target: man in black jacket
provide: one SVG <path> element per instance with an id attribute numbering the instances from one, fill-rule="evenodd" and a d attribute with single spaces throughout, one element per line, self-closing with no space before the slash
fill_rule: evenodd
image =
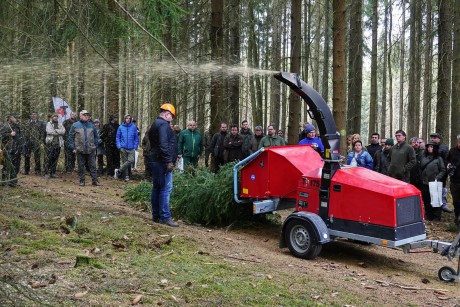
<path id="1" fill-rule="evenodd" d="M 153 183 L 151 196 L 152 214 L 152 218 L 154 222 L 158 222 L 173 227 L 180 226 L 172 219 L 169 206 L 170 194 L 173 188 L 172 173 L 177 158 L 178 148 L 175 133 L 171 130 L 170 125 L 171 120 L 176 115 L 174 106 L 166 102 L 160 108 L 160 114 L 154 122 L 149 130 L 148 134 L 150 145 L 150 160 L 149 164 L 152 176 Z"/>
<path id="2" fill-rule="evenodd" d="M 109 115 L 109 122 L 102 127 L 101 134 L 100 136 L 104 144 L 106 156 L 107 168 L 107 175 L 112 177 L 114 175 L 115 169 L 120 167 L 120 153 L 116 145 L 116 137 L 117 131 L 119 127 L 118 120 L 116 115 Z"/>
<path id="3" fill-rule="evenodd" d="M 447 165 L 447 171 L 450 177 L 450 190 L 452 197 L 455 217 L 454 221 L 457 226 L 460 226 L 460 135 L 457 135 L 457 145 L 449 150 L 447 157 L 448 164 Z"/>
<path id="4" fill-rule="evenodd" d="M 447 156 L 449 150 L 447 146 L 447 145 L 441 143 L 442 139 L 441 135 L 438 133 L 431 133 L 430 136 L 431 141 L 439 145 L 439 156 L 443 159 L 444 165 L 448 165 Z M 442 207 L 442 211 L 446 212 L 447 213 L 453 213 L 453 211 L 448 208 L 447 201 L 447 178 L 448 176 L 446 171 L 446 175 L 442 178 L 443 184 L 442 200 L 443 202 Z"/>
<path id="5" fill-rule="evenodd" d="M 219 170 L 221 166 L 225 164 L 224 157 L 224 140 L 227 135 L 228 135 L 227 128 L 228 130 L 227 123 L 223 122 L 222 122 L 220 126 L 220 131 L 214 134 L 212 138 L 210 148 L 212 159 L 212 171 L 215 173 Z"/>

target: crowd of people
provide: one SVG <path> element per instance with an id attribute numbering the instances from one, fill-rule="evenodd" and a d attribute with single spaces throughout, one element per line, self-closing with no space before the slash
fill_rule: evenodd
<path id="1" fill-rule="evenodd" d="M 86 186 L 85 176 L 89 173 L 92 185 L 100 186 L 99 178 L 104 175 L 129 181 L 137 158 L 137 150 L 140 143 L 143 150 L 145 178 L 152 182 L 152 221 L 175 227 L 179 226 L 171 217 L 169 209 L 169 196 L 172 190 L 172 171 L 176 166 L 177 161 L 181 161 L 183 169 L 196 168 L 200 159 L 204 154 L 204 165 L 213 172 L 217 172 L 224 164 L 245 158 L 262 148 L 287 145 L 284 133 L 273 124 L 268 125 L 266 136 L 262 127 L 258 124 L 252 132 L 246 119 L 239 125 L 231 124 L 229 130 L 226 122 L 220 123 L 219 131 L 213 134 L 209 130 L 202 134 L 197 128 L 197 123 L 193 120 L 187 121 L 187 128 L 182 130 L 171 122 L 176 115 L 174 106 L 167 103 L 161 106 L 158 118 L 149 126 L 142 140 L 134 119 L 130 114 L 125 115 L 122 124 L 118 125 L 118 116 L 110 115 L 106 124 L 102 125 L 98 119 L 92 119 L 88 111 L 82 110 L 79 114 L 71 113 L 69 119 L 59 124 L 57 114 L 52 114 L 47 122 L 39 120 L 37 112 L 32 112 L 29 119 L 22 124 L 18 121 L 18 114 L 11 113 L 4 124 L 0 124 L 0 133 L 3 164 L 1 185 L 17 186 L 21 157 L 24 157 L 24 175 L 29 175 L 31 171 L 30 157 L 34 156 L 34 173 L 49 179 L 58 177 L 56 172 L 61 150 L 63 147 L 65 172 L 74 173 L 76 165 L 80 186 Z M 457 136 L 457 145 L 450 149 L 441 142 L 442 138 L 438 133 L 430 133 L 430 141 L 426 144 L 422 138 L 413 137 L 407 142 L 404 130 L 396 130 L 394 138 L 381 138 L 378 133 L 372 134 L 370 145 L 364 146 L 359 134 L 354 134 L 347 137 L 347 155 L 344 159 L 347 165 L 366 168 L 412 184 L 421 191 L 427 220 L 440 220 L 443 212 L 455 215 L 454 223 L 460 225 L 460 135 Z M 298 144 L 311 146 L 320 154 L 324 153 L 325 148 L 313 124 L 304 123 L 300 132 Z M 430 206 L 430 198 L 429 183 L 436 180 L 443 183 L 443 203 L 441 207 Z M 450 210 L 447 205 L 448 180 L 455 210 Z M 43 165 L 41 159 L 43 147 L 45 153 Z"/>
<path id="2" fill-rule="evenodd" d="M 347 136 L 347 164 L 353 166 L 361 166 L 389 176 L 412 184 L 420 190 L 425 208 L 425 216 L 428 221 L 440 221 L 442 213 L 454 214 L 453 222 L 460 227 L 460 173 L 458 169 L 460 161 L 460 135 L 457 136 L 457 145 L 449 149 L 442 141 L 440 133 L 431 133 L 429 142 L 419 137 L 413 137 L 406 141 L 407 134 L 402 130 L 396 130 L 394 138 L 381 138 L 378 133 L 372 134 L 370 143 L 364 148 L 359 133 Z M 442 206 L 431 206 L 429 183 L 435 181 L 442 182 Z M 447 205 L 448 181 L 449 181 L 454 210 L 450 210 Z"/>

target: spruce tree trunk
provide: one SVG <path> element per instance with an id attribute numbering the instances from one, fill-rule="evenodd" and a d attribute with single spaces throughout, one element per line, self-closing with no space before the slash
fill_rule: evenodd
<path id="1" fill-rule="evenodd" d="M 346 65 L 346 23 L 345 2 L 341 0 L 333 0 L 333 81 L 333 93 L 332 97 L 333 105 L 333 114 L 337 129 L 338 129 L 341 135 L 341 146 L 340 150 L 342 155 L 346 155 L 346 75 L 345 67 Z"/>
<path id="2" fill-rule="evenodd" d="M 457 141 L 456 136 L 460 134 L 460 70 L 460 0 L 455 0 L 454 5 L 454 14 L 453 18 L 454 22 L 454 31 L 453 29 L 454 36 L 453 47 L 452 78 L 452 102 L 451 125 L 451 146 L 455 146 Z"/>
<path id="3" fill-rule="evenodd" d="M 291 62 L 290 71 L 294 73 L 300 73 L 301 44 L 301 17 L 302 0 L 292 0 L 291 5 Z M 292 90 L 289 97 L 289 102 L 288 135 L 288 144 L 297 144 L 298 136 L 298 125 L 300 117 L 300 96 L 295 93 Z"/>
<path id="4" fill-rule="evenodd" d="M 361 0 L 352 1 L 350 8 L 350 19 L 349 40 L 348 44 L 349 48 L 348 83 L 348 103 L 347 112 L 348 116 L 347 123 L 347 134 L 361 133 L 361 117 L 362 95 L 362 73 L 363 51 L 362 19 L 362 7 L 363 5 Z"/>
<path id="5" fill-rule="evenodd" d="M 450 110 L 451 86 L 451 77 L 452 41 L 452 0 L 438 0 L 439 10 L 438 31 L 439 35 L 438 68 L 438 82 L 437 95 L 436 118 L 436 132 L 440 133 L 445 140 L 449 140 Z"/>
<path id="6" fill-rule="evenodd" d="M 371 77 L 370 102 L 369 123 L 368 136 L 369 141 L 372 134 L 377 132 L 378 128 L 377 123 L 377 100 L 378 96 L 377 81 L 377 45 L 378 15 L 378 5 L 377 0 L 372 0 L 372 18 L 371 16 L 372 24 L 372 39 L 371 62 Z"/>

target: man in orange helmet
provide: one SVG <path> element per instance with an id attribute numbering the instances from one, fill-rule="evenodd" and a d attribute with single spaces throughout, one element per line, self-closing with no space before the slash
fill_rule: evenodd
<path id="1" fill-rule="evenodd" d="M 158 117 L 154 122 L 149 130 L 148 135 L 150 145 L 149 166 L 152 176 L 153 183 L 151 196 L 152 214 L 153 221 L 173 227 L 179 227 L 178 223 L 172 219 L 169 206 L 170 194 L 173 188 L 172 173 L 177 158 L 178 148 L 175 133 L 170 127 L 170 123 L 176 115 L 175 109 L 172 104 L 167 103 L 160 106 L 160 113 Z"/>

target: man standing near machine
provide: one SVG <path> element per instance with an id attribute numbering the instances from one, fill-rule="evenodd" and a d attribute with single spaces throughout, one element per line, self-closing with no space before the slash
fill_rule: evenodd
<path id="1" fill-rule="evenodd" d="M 160 113 L 158 117 L 154 122 L 149 130 L 148 134 L 150 145 L 150 160 L 149 164 L 153 182 L 151 195 L 152 217 L 153 221 L 173 227 L 179 227 L 178 223 L 172 219 L 169 206 L 170 194 L 173 188 L 173 180 L 172 173 L 177 157 L 178 150 L 176 138 L 174 131 L 170 127 L 170 123 L 176 115 L 174 105 L 167 103 L 160 106 Z"/>

